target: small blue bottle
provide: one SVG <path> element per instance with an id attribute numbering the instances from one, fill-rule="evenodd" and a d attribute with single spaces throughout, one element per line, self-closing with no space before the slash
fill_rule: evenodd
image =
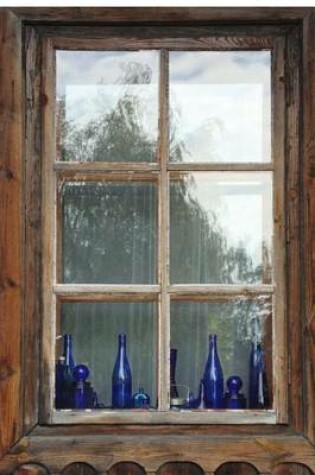
<path id="1" fill-rule="evenodd" d="M 114 367 L 112 378 L 112 408 L 124 409 L 132 407 L 132 378 L 131 369 L 127 358 L 126 341 L 126 335 L 121 333 L 118 337 L 118 352 L 116 360 Z"/>
<path id="2" fill-rule="evenodd" d="M 209 334 L 209 350 L 207 362 L 205 368 L 203 377 L 204 391 L 204 400 L 206 408 L 211 408 L 218 409 L 223 408 L 223 404 L 224 380 L 223 373 L 218 353 L 217 346 L 217 335 L 213 334 Z"/>

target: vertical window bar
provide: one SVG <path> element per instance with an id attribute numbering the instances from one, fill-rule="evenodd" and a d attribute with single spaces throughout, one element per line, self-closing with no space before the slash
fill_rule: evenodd
<path id="1" fill-rule="evenodd" d="M 161 287 L 161 292 L 159 298 L 159 303 L 158 316 L 159 320 L 158 343 L 158 409 L 164 411 L 169 409 L 169 404 L 170 382 L 169 376 L 170 316 L 170 305 L 168 292 L 169 278 L 169 178 L 167 170 L 167 166 L 169 150 L 169 56 L 167 51 L 162 50 L 160 54 L 159 108 L 159 127 L 158 150 L 158 159 L 161 169 L 159 180 L 159 197 L 158 220 L 158 280 Z"/>

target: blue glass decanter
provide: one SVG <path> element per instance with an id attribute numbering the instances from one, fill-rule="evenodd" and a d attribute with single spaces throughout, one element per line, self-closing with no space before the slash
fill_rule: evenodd
<path id="1" fill-rule="evenodd" d="M 86 381 L 90 373 L 88 367 L 82 364 L 75 366 L 73 373 L 74 385 L 73 394 L 73 407 L 76 409 L 80 409 L 93 408 L 94 404 L 94 393 L 93 389 L 88 381 Z"/>
<path id="2" fill-rule="evenodd" d="M 213 408 L 218 409 L 223 407 L 223 400 L 224 382 L 223 373 L 218 353 L 217 346 L 217 335 L 213 334 L 209 334 L 209 350 L 208 357 L 205 368 L 203 377 L 204 391 L 204 400 L 206 408 Z"/>
<path id="3" fill-rule="evenodd" d="M 112 407 L 114 408 L 123 409 L 132 407 L 132 378 L 131 369 L 127 358 L 126 341 L 126 335 L 121 333 L 118 337 L 118 352 L 116 360 L 114 367 L 112 378 Z"/>
<path id="4" fill-rule="evenodd" d="M 242 380 L 239 376 L 234 375 L 229 377 L 227 381 L 227 385 L 228 391 L 225 395 L 225 407 L 228 409 L 246 409 L 246 399 L 244 395 L 240 391 L 243 385 Z"/>

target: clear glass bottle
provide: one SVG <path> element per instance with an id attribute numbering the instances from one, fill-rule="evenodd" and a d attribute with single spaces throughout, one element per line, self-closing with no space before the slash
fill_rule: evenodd
<path id="1" fill-rule="evenodd" d="M 223 407 L 224 387 L 224 378 L 217 347 L 217 335 L 213 334 L 209 334 L 209 350 L 208 357 L 205 368 L 203 377 L 204 391 L 204 400 L 206 408 L 210 408 L 219 409 Z"/>
<path id="2" fill-rule="evenodd" d="M 269 395 L 265 371 L 264 352 L 261 343 L 254 341 L 252 343 L 250 355 L 249 368 L 249 400 L 248 404 L 250 409 L 265 409 L 269 407 L 270 403 L 269 399 Z"/>
<path id="3" fill-rule="evenodd" d="M 118 337 L 118 352 L 116 360 L 114 367 L 112 378 L 112 407 L 120 409 L 131 408 L 132 406 L 132 375 L 130 366 L 127 358 L 126 341 L 126 335 L 121 333 Z"/>

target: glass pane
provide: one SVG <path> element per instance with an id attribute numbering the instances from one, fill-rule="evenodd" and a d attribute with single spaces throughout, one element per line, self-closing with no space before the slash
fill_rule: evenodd
<path id="1" fill-rule="evenodd" d="M 59 335 L 68 334 L 72 335 L 75 364 L 86 364 L 90 370 L 89 380 L 97 393 L 98 401 L 107 407 L 111 407 L 112 401 L 112 376 L 118 349 L 118 334 L 126 334 L 127 358 L 131 369 L 132 379 L 132 394 L 136 393 L 141 387 L 151 397 L 150 407 L 156 407 L 157 398 L 156 387 L 156 355 L 157 345 L 156 304 L 149 302 L 145 303 L 62 303 Z M 63 353 L 61 338 L 57 338 L 57 358 Z"/>
<path id="2" fill-rule="evenodd" d="M 271 279 L 272 198 L 272 178 L 270 172 L 260 172 L 246 173 L 242 172 L 198 173 L 180 174 L 171 181 L 170 198 L 171 217 L 170 228 L 170 266 L 171 283 L 218 283 L 231 284 L 254 283 L 270 283 Z"/>
<path id="3" fill-rule="evenodd" d="M 269 401 L 268 406 L 271 405 L 272 375 L 272 334 L 271 299 L 267 296 L 261 296 L 255 300 L 239 299 L 225 303 L 195 302 L 172 302 L 171 307 L 171 348 L 177 349 L 177 358 L 175 375 L 176 385 L 183 385 L 188 387 L 190 392 L 197 398 L 200 381 L 203 377 L 208 355 L 208 335 L 213 334 L 217 335 L 217 346 L 224 377 L 224 391 L 226 391 L 226 381 L 230 376 L 235 375 L 241 377 L 243 384 L 241 391 L 247 399 L 247 409 L 249 405 L 249 366 L 252 343 L 261 343 L 264 350 L 264 362 Z"/>
<path id="4" fill-rule="evenodd" d="M 152 162 L 156 160 L 157 126 L 158 122 L 158 84 L 159 54 L 155 51 L 139 51 L 135 52 L 117 51 L 56 51 L 57 83 L 56 119 L 57 129 L 57 159 L 68 161 L 107 161 L 111 162 L 130 161 Z"/>
<path id="5" fill-rule="evenodd" d="M 62 188 L 63 209 L 62 213 L 63 227 L 63 283 L 70 283 L 137 284 L 152 284 L 156 282 L 156 238 L 157 216 L 157 193 L 156 186 L 151 183 L 132 183 L 68 182 Z"/>
<path id="6" fill-rule="evenodd" d="M 271 55 L 269 51 L 214 51 L 210 52 L 170 52 L 170 95 L 171 119 L 170 159 L 174 162 L 267 162 L 271 160 Z"/>

